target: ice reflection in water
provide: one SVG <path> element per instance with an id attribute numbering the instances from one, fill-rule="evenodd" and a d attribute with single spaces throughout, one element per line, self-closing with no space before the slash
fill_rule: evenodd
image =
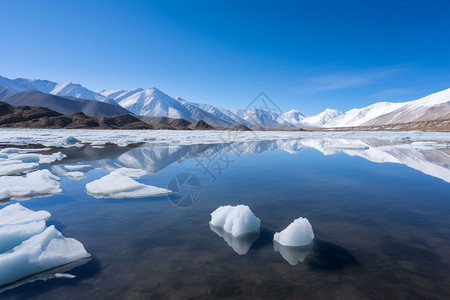
<path id="1" fill-rule="evenodd" d="M 222 228 L 214 226 L 210 224 L 210 229 L 219 236 L 223 238 L 227 243 L 237 254 L 241 255 L 245 255 L 256 240 L 259 238 L 260 232 L 253 232 L 237 237 L 236 237 L 229 233 L 223 230 Z"/>
<path id="2" fill-rule="evenodd" d="M 308 245 L 304 246 L 293 247 L 291 246 L 284 246 L 275 241 L 274 242 L 274 248 L 275 252 L 279 252 L 282 256 L 288 263 L 292 265 L 296 265 L 300 262 L 303 262 L 304 260 L 308 255 L 312 249 L 312 243 Z"/>
<path id="3" fill-rule="evenodd" d="M 99 168 L 111 171 L 118 168 L 125 167 L 143 169 L 150 173 L 156 173 L 172 164 L 195 158 L 196 159 L 211 157 L 219 153 L 233 153 L 238 155 L 268 152 L 278 149 L 295 154 L 306 148 L 312 148 L 326 155 L 332 155 L 344 153 L 350 156 L 357 156 L 376 163 L 392 163 L 401 164 L 417 170 L 428 175 L 450 182 L 450 144 L 446 142 L 413 142 L 407 141 L 395 142 L 378 139 L 365 140 L 334 138 L 319 138 L 287 139 L 240 142 L 183 145 L 174 145 L 151 143 L 144 144 L 114 157 L 111 153 L 116 153 L 115 146 L 109 149 L 110 153 L 107 159 L 96 160 L 89 163 L 81 159 L 84 165 L 89 164 L 94 168 Z M 105 154 L 106 149 L 95 149 L 89 146 L 85 151 L 89 153 L 89 156 L 98 157 L 94 152 L 98 150 Z M 60 175 L 65 175 L 59 168 L 52 170 Z M 70 159 L 70 163 L 76 163 L 76 160 Z M 56 163 L 64 163 L 69 160 L 64 160 Z M 78 156 L 85 158 L 86 154 Z M 123 152 L 124 148 L 119 150 Z"/>

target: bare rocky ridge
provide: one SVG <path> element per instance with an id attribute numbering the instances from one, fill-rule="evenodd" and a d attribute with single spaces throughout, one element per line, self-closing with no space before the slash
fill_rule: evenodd
<path id="1" fill-rule="evenodd" d="M 153 129 L 153 126 L 143 122 L 132 115 L 117 115 L 113 117 L 97 117 L 87 116 L 81 112 L 68 115 L 64 115 L 44 107 L 18 106 L 13 106 L 4 102 L 0 102 L 0 127 L 29 128 L 46 128 L 97 129 Z"/>
<path id="2" fill-rule="evenodd" d="M 233 131 L 252 131 L 252 129 L 251 129 L 246 126 L 242 124 L 238 124 L 240 125 L 237 125 L 231 128 L 226 129 L 228 130 Z"/>
<path id="3" fill-rule="evenodd" d="M 199 121 L 191 123 L 182 119 L 138 117 L 130 114 L 122 114 L 111 117 L 102 117 L 88 116 L 82 112 L 78 112 L 70 114 L 63 114 L 44 107 L 20 106 L 14 106 L 4 102 L 0 102 L 0 127 L 27 128 L 44 128 L 57 129 L 61 128 L 74 129 L 153 129 L 157 130 L 161 129 L 174 130 L 188 130 L 192 129 L 199 130 L 209 130 L 216 129 L 203 121 Z"/>
<path id="4" fill-rule="evenodd" d="M 199 120 L 199 121 L 194 122 L 188 125 L 188 128 L 194 130 L 215 130 L 215 128 L 204 121 L 203 120 Z"/>

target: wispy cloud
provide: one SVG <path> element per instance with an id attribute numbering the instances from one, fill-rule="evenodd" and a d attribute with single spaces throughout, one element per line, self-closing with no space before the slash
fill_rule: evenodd
<path id="1" fill-rule="evenodd" d="M 406 70 L 406 67 L 389 67 L 379 70 L 347 72 L 341 72 L 328 74 L 307 79 L 301 87 L 303 92 L 311 93 L 352 88 L 364 86 L 376 83 L 382 79 L 392 77 Z"/>

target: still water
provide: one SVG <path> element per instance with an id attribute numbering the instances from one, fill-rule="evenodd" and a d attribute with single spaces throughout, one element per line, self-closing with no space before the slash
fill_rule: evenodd
<path id="1" fill-rule="evenodd" d="M 81 241 L 93 258 L 65 270 L 76 278 L 56 278 L 25 283 L 1 292 L 0 299 L 143 299 L 211 298 L 288 299 L 415 299 L 426 298 L 449 299 L 450 293 L 450 149 L 400 143 L 396 145 L 386 141 L 366 141 L 350 145 L 344 141 L 321 140 L 285 141 L 276 140 L 231 144 L 205 144 L 191 145 L 145 144 L 134 147 L 108 146 L 104 148 L 59 149 L 69 157 L 52 165 L 43 166 L 61 178 L 61 194 L 19 202 L 31 210 L 47 210 L 53 215 L 46 224 L 53 225 L 65 235 Z M 144 169 L 149 173 L 136 181 L 166 188 L 175 176 L 193 176 L 199 180 L 193 190 L 181 185 L 179 192 L 181 198 L 164 196 L 136 199 L 117 199 L 95 198 L 86 193 L 86 184 L 107 174 L 112 170 L 123 166 Z M 209 227 L 210 213 L 220 205 L 246 204 L 261 221 L 261 232 L 244 240 L 235 240 Z M 274 248 L 273 236 L 299 217 L 307 217 L 313 228 L 315 236 L 313 247 L 298 252 Z M 64 176 L 64 164 L 86 164 L 85 177 L 77 180 Z M 1 208 L 16 201 L 0 204 Z"/>

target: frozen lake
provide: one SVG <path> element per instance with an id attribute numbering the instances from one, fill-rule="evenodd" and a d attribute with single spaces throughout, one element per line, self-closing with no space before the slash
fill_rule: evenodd
<path id="1" fill-rule="evenodd" d="M 19 201 L 6 198 L 0 201 L 0 209 L 18 202 L 27 209 L 48 211 L 52 216 L 46 221 L 66 236 L 81 242 L 92 257 L 56 270 L 52 270 L 1 288 L 1 299 L 76 299 L 147 298 L 156 299 L 179 298 L 243 298 L 298 299 L 449 298 L 450 289 L 450 133 L 314 132 L 239 132 L 32 130 L 0 130 L 0 144 L 15 144 L 24 147 L 30 144 L 42 144 L 49 148 L 39 151 L 38 166 L 16 165 L 30 173 L 46 169 L 60 178 L 60 193 L 53 187 L 52 194 Z M 85 186 L 123 167 L 144 170 L 141 175 L 126 173 L 138 183 L 173 190 L 174 194 L 138 198 L 117 196 L 117 191 L 108 194 L 88 193 Z M 241 239 L 235 239 L 209 226 L 211 214 L 218 206 L 246 204 L 261 221 L 260 233 Z M 299 217 L 307 217 L 314 231 L 313 247 L 300 251 L 281 248 L 273 242 L 273 236 Z M 10 148 L 0 153 L 2 161 L 18 159 L 25 153 Z M 76 276 L 59 276 L 55 278 L 54 273 L 62 273 Z"/>

